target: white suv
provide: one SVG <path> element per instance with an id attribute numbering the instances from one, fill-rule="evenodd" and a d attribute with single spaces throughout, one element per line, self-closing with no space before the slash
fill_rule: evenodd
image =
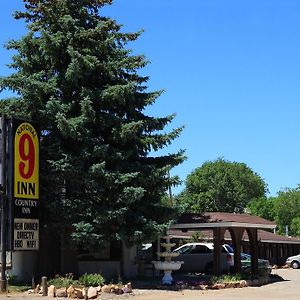
<path id="1" fill-rule="evenodd" d="M 293 256 L 287 258 L 286 263 L 287 264 L 293 268 L 294 269 L 299 269 L 300 267 L 300 253 L 299 255 Z"/>
<path id="2" fill-rule="evenodd" d="M 210 274 L 212 273 L 213 265 L 213 255 L 214 243 L 200 243 L 196 242 L 194 243 L 188 243 L 181 246 L 175 249 L 174 252 L 180 253 L 176 260 L 182 261 L 185 263 L 181 266 L 180 271 L 187 272 L 204 272 Z M 234 252 L 231 246 L 227 244 L 223 244 L 221 254 L 221 268 L 224 272 L 228 271 L 233 267 L 234 263 Z"/>

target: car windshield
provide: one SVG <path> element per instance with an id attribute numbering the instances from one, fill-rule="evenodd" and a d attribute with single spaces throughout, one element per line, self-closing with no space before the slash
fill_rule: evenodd
<path id="1" fill-rule="evenodd" d="M 188 245 L 190 246 L 185 246 L 178 249 L 173 252 L 177 252 L 181 254 L 186 254 L 191 252 L 192 248 L 192 246 Z"/>
<path id="2" fill-rule="evenodd" d="M 224 244 L 223 247 L 226 248 L 227 252 L 230 253 L 234 253 L 234 252 L 233 248 L 229 245 L 228 244 Z"/>
<path id="3" fill-rule="evenodd" d="M 251 260 L 251 256 L 250 255 L 245 253 L 241 253 L 241 259 L 244 260 Z"/>

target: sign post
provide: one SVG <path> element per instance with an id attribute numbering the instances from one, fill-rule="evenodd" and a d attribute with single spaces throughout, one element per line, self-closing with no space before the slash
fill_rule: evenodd
<path id="1" fill-rule="evenodd" d="M 39 250 L 39 219 L 38 215 L 39 193 L 39 137 L 38 132 L 35 127 L 31 122 L 17 119 L 7 119 L 5 115 L 2 115 L 0 125 L 1 132 L 0 137 L 0 161 L 0 165 L 1 224 L 1 248 L 0 261 L 1 263 L 0 292 L 5 292 L 7 284 L 6 278 L 7 258 L 7 251 L 14 250 Z"/>
<path id="2" fill-rule="evenodd" d="M 6 146 L 7 130 L 7 126 L 6 117 L 3 115 L 1 118 L 1 151 L 2 149 L 1 156 L 1 269 L 0 288 L 0 292 L 5 292 L 7 287 L 6 274 L 6 253 L 7 249 L 6 244 L 6 233 L 7 227 L 6 229 L 7 219 L 7 211 L 6 182 L 7 178 L 6 173 L 7 169 L 6 166 Z"/>

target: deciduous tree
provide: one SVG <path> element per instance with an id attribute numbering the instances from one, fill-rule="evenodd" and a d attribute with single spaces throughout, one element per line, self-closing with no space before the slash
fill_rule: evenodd
<path id="1" fill-rule="evenodd" d="M 244 163 L 232 162 L 222 159 L 216 159 L 218 160 L 205 162 L 202 166 L 196 169 L 190 174 L 187 176 L 185 189 L 178 197 L 178 202 L 182 204 L 186 207 L 186 211 L 193 212 L 219 211 L 224 212 L 233 212 L 236 210 L 240 211 L 244 209 L 249 201 L 252 199 L 264 196 L 267 190 L 266 184 L 260 176 L 254 172 Z"/>

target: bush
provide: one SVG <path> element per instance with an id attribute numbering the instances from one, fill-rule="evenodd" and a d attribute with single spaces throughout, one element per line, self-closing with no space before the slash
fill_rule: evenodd
<path id="1" fill-rule="evenodd" d="M 79 281 L 79 283 L 84 285 L 85 286 L 96 286 L 103 285 L 105 281 L 105 280 L 101 274 L 96 274 L 98 273 L 92 274 L 88 274 L 86 273 L 80 277 L 78 281 Z"/>
<path id="2" fill-rule="evenodd" d="M 15 275 L 7 275 L 7 280 L 8 284 L 12 285 L 16 285 L 20 283 L 20 281 L 19 281 L 17 276 Z"/>
<path id="3" fill-rule="evenodd" d="M 66 276 L 65 277 L 61 276 L 56 276 L 55 278 L 51 279 L 48 281 L 48 285 L 53 285 L 57 288 L 68 287 L 73 284 L 76 284 L 77 282 L 77 281 L 73 279 L 73 275 L 71 274 L 66 274 Z"/>

